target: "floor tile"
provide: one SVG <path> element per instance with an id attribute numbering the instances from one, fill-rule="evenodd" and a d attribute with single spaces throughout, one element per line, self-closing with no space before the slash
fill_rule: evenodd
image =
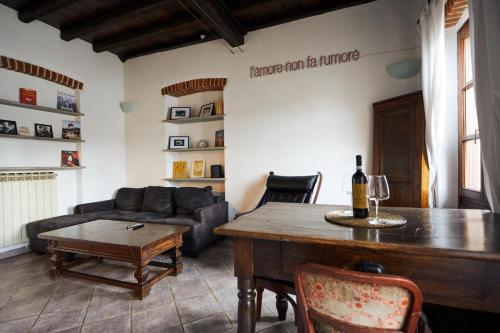
<path id="1" fill-rule="evenodd" d="M 113 286 L 102 284 L 96 284 L 93 291 L 92 298 L 92 302 L 103 301 L 111 301 L 115 300 L 130 301 L 134 299 L 132 291 L 128 289 Z"/>
<path id="2" fill-rule="evenodd" d="M 37 333 L 53 332 L 65 330 L 70 329 L 81 326 L 85 313 L 85 309 L 73 309 L 68 311 L 63 310 L 45 314 L 42 314 L 38 319 L 35 325 L 32 330 L 32 332 Z"/>
<path id="3" fill-rule="evenodd" d="M 151 294 L 142 300 L 135 299 L 131 302 L 132 304 L 132 308 L 133 312 L 140 312 L 152 308 L 173 304 L 173 298 L 169 288 L 165 288 L 157 290 L 153 290 L 149 293 Z"/>
<path id="4" fill-rule="evenodd" d="M 82 329 L 82 333 L 121 333 L 130 331 L 130 316 L 131 315 L 127 314 L 122 316 L 98 322 L 92 324 L 84 325 Z"/>
<path id="5" fill-rule="evenodd" d="M 133 314 L 133 321 L 132 319 L 134 333 L 149 332 L 154 332 L 163 330 L 167 332 L 173 331 L 179 329 L 180 323 L 178 315 L 174 304 L 171 304 L 149 309 L 139 312 Z"/>
<path id="6" fill-rule="evenodd" d="M 3 323 L 0 323 L 0 332 L 17 333 L 22 333 L 29 332 L 30 329 L 35 321 L 37 317 L 38 316 L 31 316 L 33 317 L 24 318 L 11 321 Z"/>
<path id="7" fill-rule="evenodd" d="M 195 321 L 201 319 L 206 318 L 215 314 L 223 312 L 222 305 L 218 304 L 214 297 L 210 294 L 204 296 L 200 296 L 176 302 L 182 322 L 187 323 Z"/>
<path id="8" fill-rule="evenodd" d="M 235 277 L 233 272 L 228 271 L 226 272 L 220 273 L 213 275 L 204 277 L 205 280 L 210 289 L 213 291 L 230 288 L 237 288 L 237 278 Z"/>
<path id="9" fill-rule="evenodd" d="M 236 308 L 238 305 L 238 300 L 237 296 L 238 290 L 235 288 L 232 288 L 228 289 L 222 289 L 214 291 L 213 293 L 218 303 L 222 305 L 223 309 L 226 311 Z"/>
<path id="10" fill-rule="evenodd" d="M 198 279 L 186 281 L 176 282 L 172 280 L 170 284 L 173 296 L 177 301 L 198 296 L 208 295 L 210 291 L 203 278 L 198 278 Z"/>
<path id="11" fill-rule="evenodd" d="M 223 313 L 203 319 L 190 323 L 184 325 L 185 333 L 198 333 L 213 332 L 224 333 L 235 332 L 235 329 L 229 320 L 225 313 Z"/>
<path id="12" fill-rule="evenodd" d="M 57 286 L 53 284 L 49 284 L 47 285 L 25 286 L 18 289 L 16 293 L 11 298 L 10 302 L 14 302 L 26 300 L 35 300 L 49 297 L 53 293 Z"/>
<path id="13" fill-rule="evenodd" d="M 73 294 L 54 294 L 45 308 L 43 313 L 48 313 L 63 309 L 86 308 L 89 302 L 90 297 L 90 293 L 84 293 L 82 294 L 77 293 Z"/>
<path id="14" fill-rule="evenodd" d="M 9 303 L 3 306 L 0 310 L 0 322 L 10 321 L 16 319 L 29 317 L 34 315 L 38 315 L 48 300 L 44 299 L 42 300 L 32 300 L 16 302 Z"/>
<path id="15" fill-rule="evenodd" d="M 92 323 L 125 315 L 130 312 L 130 305 L 129 301 L 115 300 L 113 301 L 105 301 L 91 302 L 87 310 L 84 323 L 86 325 Z"/>

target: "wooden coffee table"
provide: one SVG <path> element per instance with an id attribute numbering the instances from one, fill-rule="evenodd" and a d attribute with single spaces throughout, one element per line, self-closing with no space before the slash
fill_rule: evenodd
<path id="1" fill-rule="evenodd" d="M 61 274 L 69 275 L 115 286 L 131 289 L 138 298 L 142 299 L 148 295 L 152 286 L 166 276 L 179 274 L 182 270 L 181 252 L 179 249 L 182 244 L 182 233 L 189 231 L 189 226 L 175 226 L 144 223 L 144 227 L 136 230 L 129 230 L 125 228 L 138 223 L 109 220 L 96 220 L 94 221 L 39 234 L 38 238 L 49 240 L 48 251 L 53 254 L 50 259 L 53 265 L 49 272 L 53 278 L 59 278 Z M 136 268 L 134 275 L 138 283 L 127 282 L 70 270 L 71 268 L 92 260 L 99 260 L 103 258 L 112 259 L 133 264 Z M 64 252 L 90 255 L 91 257 L 64 263 Z M 152 258 L 166 251 L 173 263 L 154 262 Z M 161 267 L 166 269 L 148 279 L 150 273 L 147 266 Z"/>

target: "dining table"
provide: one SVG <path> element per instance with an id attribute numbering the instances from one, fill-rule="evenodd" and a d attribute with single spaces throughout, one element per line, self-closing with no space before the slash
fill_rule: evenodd
<path id="1" fill-rule="evenodd" d="M 354 270 L 360 262 L 373 263 L 384 268 L 384 273 L 406 277 L 415 282 L 421 290 L 426 303 L 462 309 L 500 313 L 500 216 L 485 210 L 380 207 L 380 212 L 403 216 L 408 222 L 401 226 L 385 228 L 350 227 L 327 222 L 324 215 L 331 211 L 347 210 L 344 206 L 300 204 L 271 202 L 214 230 L 216 234 L 234 238 L 234 274 L 238 279 L 238 333 L 255 333 L 255 279 L 264 279 L 293 285 L 296 267 L 307 262 Z"/>

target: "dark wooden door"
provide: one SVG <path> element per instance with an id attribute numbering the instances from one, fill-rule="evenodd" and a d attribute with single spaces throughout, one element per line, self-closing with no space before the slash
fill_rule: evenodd
<path id="1" fill-rule="evenodd" d="M 425 118 L 421 91 L 410 94 L 386 100 L 373 104 L 374 114 L 373 168 L 373 174 L 385 174 L 389 182 L 390 194 L 390 199 L 381 203 L 385 206 L 406 207 L 428 207 L 428 170 L 425 143 Z"/>

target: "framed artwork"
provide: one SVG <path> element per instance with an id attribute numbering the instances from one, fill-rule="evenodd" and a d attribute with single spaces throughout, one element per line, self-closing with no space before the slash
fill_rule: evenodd
<path id="1" fill-rule="evenodd" d="M 187 161 L 174 161 L 173 164 L 173 169 L 172 178 L 180 179 L 184 179 L 187 178 L 188 174 L 187 169 Z"/>
<path id="2" fill-rule="evenodd" d="M 41 124 L 36 123 L 34 124 L 35 130 L 35 136 L 38 137 L 53 138 L 53 134 L 52 127 L 51 125 Z"/>
<path id="3" fill-rule="evenodd" d="M 170 115 L 170 119 L 182 119 L 189 118 L 191 109 L 190 107 L 171 107 L 170 110 L 171 111 Z"/>
<path id="4" fill-rule="evenodd" d="M 200 117 L 206 117 L 212 115 L 214 108 L 215 103 L 211 103 L 209 104 L 203 105 L 200 110 Z"/>
<path id="5" fill-rule="evenodd" d="M 223 147 L 224 145 L 224 130 L 219 130 L 215 132 L 215 147 Z"/>
<path id="6" fill-rule="evenodd" d="M 60 110 L 66 111 L 77 112 L 77 108 L 76 97 L 74 94 L 71 94 L 59 91 L 57 94 L 57 109 Z"/>
<path id="7" fill-rule="evenodd" d="M 0 119 L 0 134 L 18 135 L 17 126 L 16 122 L 14 121 Z"/>
<path id="8" fill-rule="evenodd" d="M 72 151 L 62 150 L 61 153 L 61 166 L 64 167 L 75 167 L 80 166 L 79 156 L 79 152 L 77 151 Z"/>
<path id="9" fill-rule="evenodd" d="M 65 139 L 78 140 L 81 138 L 80 131 L 80 121 L 64 120 L 63 119 L 62 134 L 62 138 Z"/>
<path id="10" fill-rule="evenodd" d="M 191 173 L 191 178 L 203 178 L 205 175 L 205 160 L 193 160 L 192 164 Z"/>
<path id="11" fill-rule="evenodd" d="M 169 142 L 168 149 L 188 149 L 189 147 L 189 136 L 170 136 L 169 138 Z"/>

